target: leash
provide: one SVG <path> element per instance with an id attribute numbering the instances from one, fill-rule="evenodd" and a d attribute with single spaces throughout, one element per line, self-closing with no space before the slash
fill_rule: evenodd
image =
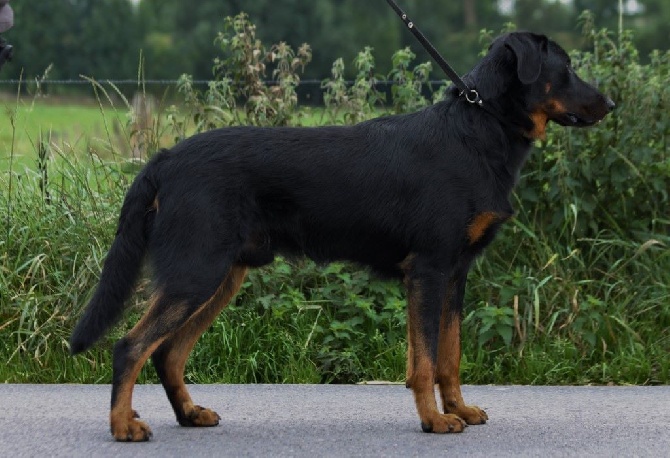
<path id="1" fill-rule="evenodd" d="M 387 2 L 405 24 L 410 31 L 414 35 L 449 78 L 460 91 L 459 96 L 464 96 L 468 103 L 478 106 L 486 112 L 497 119 L 501 124 L 513 127 L 518 127 L 492 107 L 484 103 L 477 90 L 468 86 L 421 32 L 402 9 L 396 4 L 394 0 L 387 0 Z"/>
<path id="2" fill-rule="evenodd" d="M 421 32 L 402 9 L 396 4 L 394 0 L 387 0 L 387 2 L 405 24 L 407 27 L 451 80 L 460 91 L 460 95 L 464 95 L 468 102 L 474 104 L 484 107 L 483 101 L 476 90 L 469 87 L 459 76 L 455 71 Z M 487 109 L 486 111 L 493 114 L 493 111 Z"/>

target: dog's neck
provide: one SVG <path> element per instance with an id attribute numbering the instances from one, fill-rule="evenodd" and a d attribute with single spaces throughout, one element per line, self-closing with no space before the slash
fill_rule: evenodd
<path id="1" fill-rule="evenodd" d="M 536 132 L 536 124 L 532 118 L 528 107 L 523 104 L 523 99 L 518 95 L 525 90 L 516 73 L 516 64 L 509 51 L 504 47 L 500 47 L 485 56 L 463 79 L 471 87 L 477 90 L 483 102 L 487 109 L 482 111 L 490 111 L 489 116 L 497 118 L 499 122 L 507 124 L 514 131 L 530 140 L 541 138 L 541 133 Z M 455 95 L 461 93 L 455 87 Z"/>

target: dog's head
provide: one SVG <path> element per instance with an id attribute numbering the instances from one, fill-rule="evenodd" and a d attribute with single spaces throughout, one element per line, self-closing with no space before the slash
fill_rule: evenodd
<path id="1" fill-rule="evenodd" d="M 531 138 L 544 138 L 547 121 L 553 121 L 563 126 L 582 127 L 590 126 L 602 120 L 615 106 L 614 102 L 578 76 L 572 68 L 570 59 L 566 52 L 557 44 L 543 35 L 526 32 L 514 32 L 499 37 L 492 44 L 487 55 L 466 77 L 466 81 L 479 91 L 484 103 L 488 102 L 505 117 L 510 117 L 510 121 L 521 125 L 526 135 Z"/>

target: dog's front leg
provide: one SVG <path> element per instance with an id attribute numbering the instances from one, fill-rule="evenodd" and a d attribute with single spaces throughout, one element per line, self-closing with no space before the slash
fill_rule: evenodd
<path id="1" fill-rule="evenodd" d="M 408 359 L 408 371 L 407 387 L 412 389 L 418 413 L 423 431 L 437 433 L 462 432 L 467 423 L 455 413 L 439 413 L 435 395 L 435 389 L 440 319 L 447 288 L 447 277 L 445 272 L 427 266 L 413 258 L 412 265 L 406 268 L 405 282 L 408 296 Z"/>
<path id="2" fill-rule="evenodd" d="M 487 423 L 488 417 L 485 411 L 476 406 L 469 406 L 465 404 L 461 393 L 459 372 L 461 353 L 461 344 L 460 333 L 463 301 L 467 271 L 465 268 L 457 273 L 454 279 L 450 284 L 442 310 L 439 335 L 437 369 L 437 380 L 443 405 L 444 412 L 457 415 L 471 425 Z"/>

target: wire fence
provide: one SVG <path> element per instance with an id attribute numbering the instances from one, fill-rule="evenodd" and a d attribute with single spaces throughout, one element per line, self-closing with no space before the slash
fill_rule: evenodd
<path id="1" fill-rule="evenodd" d="M 35 80 L 4 79 L 0 81 L 0 85 L 12 85 L 32 83 L 38 80 L 40 84 L 55 85 L 64 85 L 79 86 L 91 85 L 91 81 L 84 79 L 57 79 Z M 112 84 L 120 86 L 127 85 L 156 85 L 169 86 L 178 84 L 178 80 L 156 79 L 141 80 L 133 79 L 106 79 L 93 79 L 99 83 L 103 83 Z M 207 85 L 214 80 L 193 80 L 192 83 L 196 85 Z M 313 83 L 320 82 L 317 80 L 309 80 L 306 82 Z M 271 84 L 273 81 L 267 81 L 266 84 Z"/>
<path id="2" fill-rule="evenodd" d="M 0 92 L 11 92 L 18 90 L 27 93 L 38 91 L 42 94 L 61 95 L 81 95 L 87 92 L 86 86 L 93 87 L 93 82 L 103 85 L 113 85 L 126 96 L 131 97 L 134 93 L 145 90 L 156 96 L 167 96 L 171 100 L 175 95 L 179 81 L 175 79 L 106 79 L 102 78 L 88 79 L 84 78 L 78 79 L 0 79 Z M 324 93 L 323 84 L 329 79 L 301 79 L 296 88 L 299 103 L 309 105 L 322 105 Z M 444 80 L 431 80 L 423 84 L 422 93 L 429 98 L 431 94 L 445 84 L 449 84 Z M 375 88 L 380 92 L 390 96 L 392 87 L 396 82 L 385 79 L 376 81 Z M 195 86 L 205 88 L 215 80 L 197 79 L 190 82 Z M 264 85 L 271 86 L 278 84 L 276 80 L 265 80 Z M 354 84 L 355 80 L 345 80 L 344 82 L 348 87 Z"/>
<path id="3" fill-rule="evenodd" d="M 138 80 L 136 79 L 94 79 L 99 83 L 105 83 L 117 85 L 158 85 L 169 86 L 178 84 L 179 80 L 157 79 Z M 40 84 L 65 85 L 90 85 L 91 81 L 83 79 L 48 79 L 46 80 L 39 80 Z M 30 83 L 36 81 L 34 80 L 5 79 L 0 81 L 0 85 L 13 85 Z M 307 85 L 320 85 L 328 79 L 306 79 L 300 81 L 298 86 Z M 214 80 L 206 80 L 201 79 L 191 81 L 195 85 L 207 85 L 214 82 Z M 394 81 L 388 80 L 378 80 L 376 84 L 382 86 L 394 84 Z M 426 83 L 435 86 L 445 84 L 445 80 L 431 80 Z M 276 80 L 264 80 L 265 85 L 272 85 L 277 84 Z M 355 80 L 345 80 L 345 84 L 350 85 L 354 84 Z"/>

